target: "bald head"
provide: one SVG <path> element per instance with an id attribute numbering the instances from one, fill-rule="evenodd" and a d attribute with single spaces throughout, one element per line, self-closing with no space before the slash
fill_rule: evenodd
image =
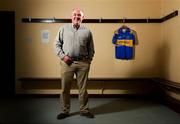
<path id="1" fill-rule="evenodd" d="M 73 25 L 78 26 L 79 26 L 84 18 L 84 14 L 82 10 L 78 9 L 73 9 L 71 17 Z"/>
<path id="2" fill-rule="evenodd" d="M 73 9 L 72 14 L 79 12 L 77 13 L 80 13 L 84 18 L 84 13 L 81 9 L 75 8 L 77 9 Z"/>

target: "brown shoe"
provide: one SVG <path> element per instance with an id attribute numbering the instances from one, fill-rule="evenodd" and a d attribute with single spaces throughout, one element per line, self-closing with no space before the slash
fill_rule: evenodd
<path id="1" fill-rule="evenodd" d="M 57 119 L 63 119 L 71 115 L 68 114 L 66 113 L 61 113 L 57 115 Z"/>
<path id="2" fill-rule="evenodd" d="M 80 116 L 84 116 L 88 118 L 94 118 L 94 115 L 92 113 L 88 112 L 84 113 L 82 112 L 81 111 Z"/>

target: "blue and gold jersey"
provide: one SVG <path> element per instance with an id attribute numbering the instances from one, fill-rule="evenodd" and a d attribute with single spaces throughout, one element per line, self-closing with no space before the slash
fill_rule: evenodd
<path id="1" fill-rule="evenodd" d="M 136 42 L 136 37 L 134 33 L 135 33 L 134 31 L 127 27 L 123 27 L 119 28 L 119 29 L 115 31 L 112 41 L 113 44 L 115 44 L 115 57 L 118 59 L 132 59 L 133 57 L 134 52 L 133 47 L 136 44 L 137 40 Z"/>

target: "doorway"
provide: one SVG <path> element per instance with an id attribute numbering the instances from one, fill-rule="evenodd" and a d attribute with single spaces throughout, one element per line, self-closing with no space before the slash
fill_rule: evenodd
<path id="1" fill-rule="evenodd" d="M 1 56 L 0 65 L 0 97 L 11 97 L 15 95 L 15 12 L 13 11 L 0 11 L 0 58 Z"/>

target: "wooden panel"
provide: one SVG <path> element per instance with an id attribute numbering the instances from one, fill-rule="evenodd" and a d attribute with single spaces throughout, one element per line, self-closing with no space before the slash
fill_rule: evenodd
<path id="1" fill-rule="evenodd" d="M 91 94 L 147 94 L 154 93 L 155 88 L 153 87 L 151 79 L 147 78 L 90 78 L 88 81 L 88 93 Z M 59 94 L 61 91 L 61 79 L 59 78 L 20 78 L 19 80 L 21 83 L 21 87 L 22 91 L 19 93 L 32 94 Z M 75 80 L 74 79 L 72 83 L 71 94 L 78 94 L 78 88 Z"/>

